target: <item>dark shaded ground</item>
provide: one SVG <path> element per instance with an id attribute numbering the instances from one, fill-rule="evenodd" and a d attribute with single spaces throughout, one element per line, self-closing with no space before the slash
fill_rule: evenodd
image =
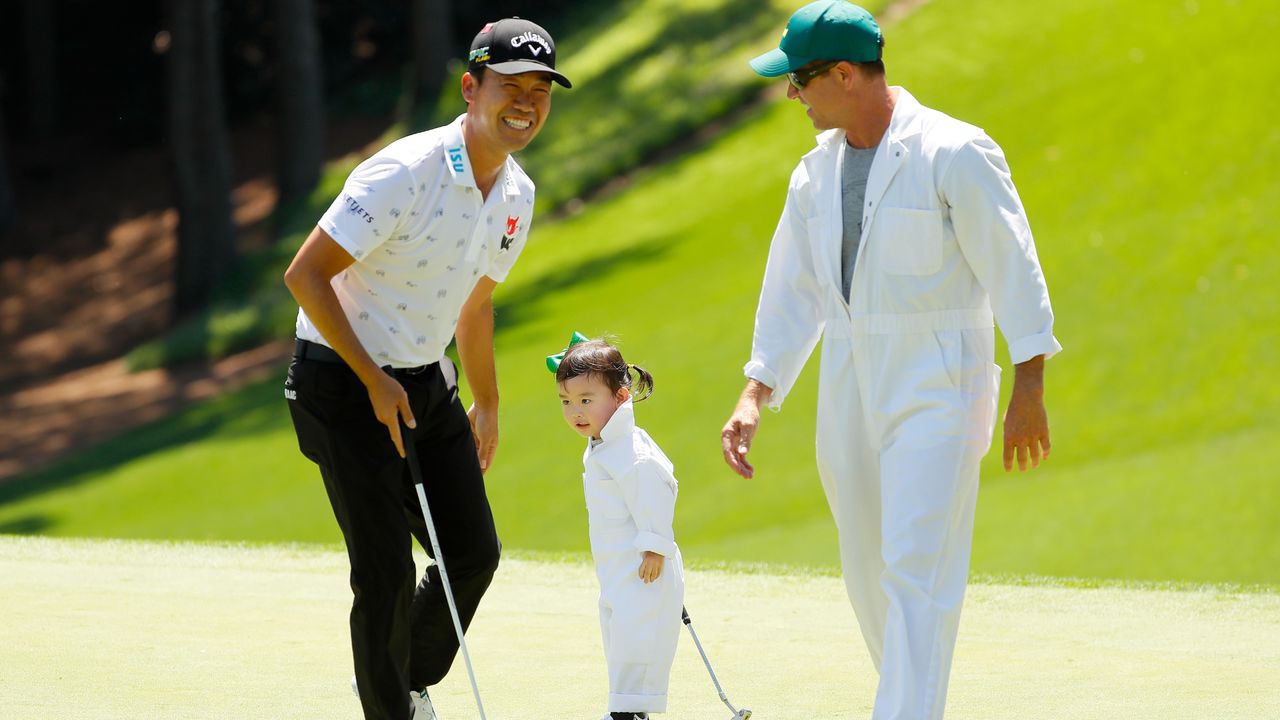
<path id="1" fill-rule="evenodd" d="M 162 334 L 171 324 L 172 269 L 177 221 L 166 150 L 162 147 L 125 150 L 72 142 L 46 148 L 14 147 L 10 155 L 19 195 L 21 222 L 0 247 L 0 480 L 178 409 L 281 368 L 288 349 L 282 342 L 209 364 L 128 375 L 120 358 L 137 344 Z M 236 129 L 232 135 L 236 183 L 233 200 L 241 247 L 258 247 L 270 239 L 269 219 L 277 198 L 272 179 L 272 131 L 268 125 Z M 387 118 L 357 117 L 333 122 L 327 147 L 330 159 L 365 150 L 389 124 Z"/>

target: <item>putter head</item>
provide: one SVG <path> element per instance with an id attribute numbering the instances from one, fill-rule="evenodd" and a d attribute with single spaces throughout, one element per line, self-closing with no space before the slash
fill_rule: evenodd
<path id="1" fill-rule="evenodd" d="M 752 712 L 750 709 L 742 708 L 735 714 L 732 720 L 748 720 L 752 717 Z"/>

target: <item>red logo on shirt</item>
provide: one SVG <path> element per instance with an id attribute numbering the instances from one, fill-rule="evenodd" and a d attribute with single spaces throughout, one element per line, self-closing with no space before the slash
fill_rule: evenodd
<path id="1" fill-rule="evenodd" d="M 513 217 L 509 215 L 507 219 L 506 232 L 507 235 L 514 235 L 516 231 L 517 225 L 519 218 L 518 216 Z"/>

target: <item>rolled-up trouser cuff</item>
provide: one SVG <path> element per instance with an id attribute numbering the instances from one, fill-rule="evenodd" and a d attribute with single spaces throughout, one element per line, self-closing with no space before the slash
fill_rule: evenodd
<path id="1" fill-rule="evenodd" d="M 666 712 L 667 694 L 620 694 L 610 693 L 608 701 L 608 712 L 650 712 L 657 713 Z"/>

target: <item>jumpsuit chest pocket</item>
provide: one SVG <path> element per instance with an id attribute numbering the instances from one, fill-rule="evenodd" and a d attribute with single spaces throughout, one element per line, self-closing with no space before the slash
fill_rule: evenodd
<path id="1" fill-rule="evenodd" d="M 594 522 L 611 522 L 626 519 L 630 514 L 618 484 L 614 479 L 590 474 L 583 474 L 584 488 L 589 519 Z"/>
<path id="2" fill-rule="evenodd" d="M 944 231 L 942 218 L 938 211 L 896 207 L 881 207 L 876 214 L 872 230 L 872 241 L 878 248 L 882 268 L 887 273 L 897 275 L 921 276 L 937 273 L 942 268 Z"/>

